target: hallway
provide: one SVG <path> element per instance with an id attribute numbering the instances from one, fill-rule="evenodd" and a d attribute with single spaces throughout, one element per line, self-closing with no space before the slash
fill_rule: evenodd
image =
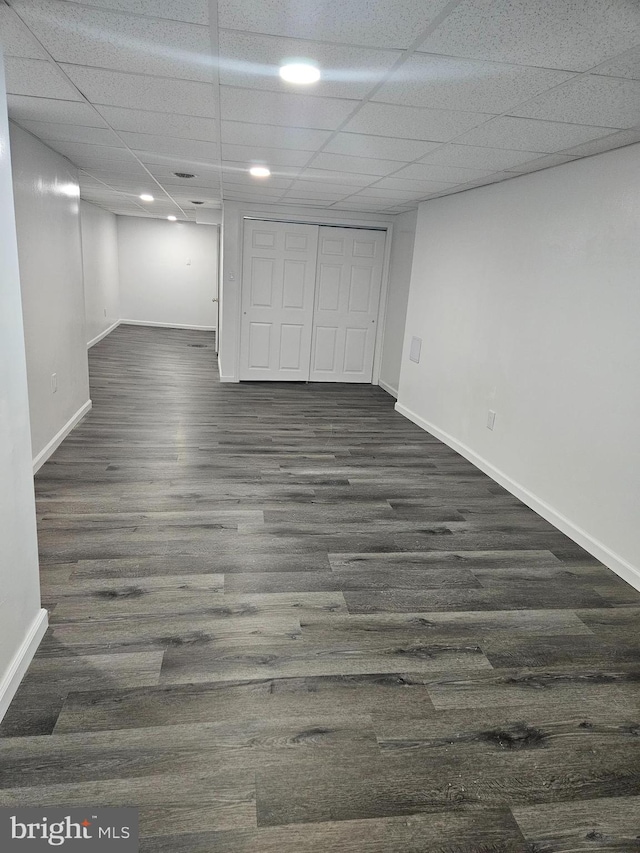
<path id="1" fill-rule="evenodd" d="M 90 351 L 92 410 L 36 476 L 43 605 L 51 612 L 49 630 L 0 728 L 0 805 L 139 805 L 143 853 L 424 853 L 437 851 L 637 850 L 640 803 L 640 594 L 452 450 L 399 415 L 385 391 L 368 385 L 219 384 L 210 333 L 122 325 Z"/>

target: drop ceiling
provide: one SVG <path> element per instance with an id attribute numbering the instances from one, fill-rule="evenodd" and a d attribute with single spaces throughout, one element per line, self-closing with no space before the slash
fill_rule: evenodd
<path id="1" fill-rule="evenodd" d="M 390 213 L 414 209 L 421 200 L 463 191 L 640 141 L 640 4 L 635 0 L 303 0 L 9 0 L 0 0 L 0 38 L 4 46 L 11 119 L 64 155 L 80 169 L 81 197 L 116 213 L 195 220 L 196 211 L 232 200 Z M 284 83 L 277 74 L 283 60 L 301 57 L 316 61 L 322 70 L 321 82 L 306 88 Z M 273 175 L 262 181 L 248 176 L 248 167 L 256 163 L 268 165 Z M 141 192 L 156 197 L 151 205 L 139 200 Z M 176 177 L 176 171 L 196 175 L 190 180 Z"/>

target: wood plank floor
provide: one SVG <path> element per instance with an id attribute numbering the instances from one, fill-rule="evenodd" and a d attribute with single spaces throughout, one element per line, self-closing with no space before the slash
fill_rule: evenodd
<path id="1" fill-rule="evenodd" d="M 0 729 L 0 805 L 137 805 L 141 811 L 142 853 L 539 853 L 552 851 L 640 851 L 640 594 L 446 446 L 395 413 L 392 399 L 377 387 L 282 384 L 219 385 L 210 333 L 122 326 L 90 351 L 93 410 L 36 476 L 43 601 L 50 611 L 50 628 Z"/>

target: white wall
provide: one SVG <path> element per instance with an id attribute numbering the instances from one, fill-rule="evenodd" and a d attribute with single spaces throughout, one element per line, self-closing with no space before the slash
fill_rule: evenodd
<path id="1" fill-rule="evenodd" d="M 138 217 L 117 216 L 121 319 L 160 325 L 164 324 L 202 328 L 215 328 L 217 323 L 216 305 L 211 301 L 217 295 L 218 259 L 218 238 L 216 226 Z"/>
<path id="2" fill-rule="evenodd" d="M 240 315 L 242 265 L 243 221 L 244 217 L 262 218 L 272 220 L 296 221 L 335 225 L 385 226 L 391 228 L 395 217 L 382 215 L 317 208 L 252 204 L 248 202 L 225 202 L 223 212 L 222 239 L 223 269 L 220 292 L 219 367 L 221 381 L 237 382 L 239 373 Z M 382 346 L 377 346 L 374 361 L 374 377 L 378 371 Z M 389 247 L 387 245 L 383 287 L 388 268 Z M 386 307 L 382 303 L 381 317 Z"/>
<path id="3" fill-rule="evenodd" d="M 117 232 L 115 215 L 83 200 L 80 205 L 80 215 L 82 242 L 86 333 L 87 343 L 91 344 L 101 337 L 105 331 L 114 325 L 120 318 Z"/>
<path id="4" fill-rule="evenodd" d="M 640 146 L 636 145 L 495 185 L 421 204 L 419 212 L 399 395 L 400 409 L 473 459 L 585 547 L 640 588 L 640 443 L 638 439 L 640 419 L 640 331 Z M 407 360 L 411 336 L 422 337 L 422 354 L 419 366 Z M 497 413 L 494 432 L 485 428 L 489 408 Z"/>
<path id="5" fill-rule="evenodd" d="M 37 467 L 83 413 L 90 408 L 85 328 L 83 281 L 79 214 L 79 189 L 76 168 L 65 158 L 19 127 L 11 125 L 13 175 L 29 392 L 32 450 Z M 52 393 L 52 373 L 57 374 L 57 391 Z"/>
<path id="6" fill-rule="evenodd" d="M 46 612 L 40 609 L 37 544 L 29 426 L 29 408 L 11 171 L 3 62 L 0 54 L 0 404 L 0 718 L 1 720 L 46 626 Z"/>
<path id="7" fill-rule="evenodd" d="M 417 216 L 417 211 L 411 211 L 395 217 L 390 262 L 389 277 L 380 378 L 380 385 L 397 398 L 401 364 L 404 334 L 408 301 Z"/>

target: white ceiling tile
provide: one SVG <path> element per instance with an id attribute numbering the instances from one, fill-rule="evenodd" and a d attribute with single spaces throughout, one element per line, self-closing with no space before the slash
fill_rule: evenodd
<path id="1" fill-rule="evenodd" d="M 445 189 L 453 185 L 453 181 L 417 180 L 410 180 L 392 177 L 382 179 L 375 184 L 376 188 L 398 190 L 405 192 L 422 193 L 435 192 Z"/>
<path id="2" fill-rule="evenodd" d="M 6 89 L 8 93 L 18 95 L 27 95 L 45 98 L 74 101 L 82 101 L 80 95 L 53 63 L 42 60 L 11 57 L 5 57 L 6 83 Z"/>
<path id="3" fill-rule="evenodd" d="M 623 130 L 605 137 L 567 149 L 561 153 L 572 154 L 578 156 L 590 156 L 620 147 L 640 142 L 640 128 L 633 128 L 635 129 Z"/>
<path id="4" fill-rule="evenodd" d="M 78 165 L 87 162 L 123 161 L 128 162 L 134 160 L 133 156 L 129 150 L 123 147 L 95 145 L 59 140 L 51 140 L 47 143 L 53 148 L 66 156 Z"/>
<path id="5" fill-rule="evenodd" d="M 351 198 L 353 199 L 344 200 L 339 202 L 334 205 L 334 209 L 339 209 L 352 211 L 373 212 L 383 212 L 389 205 L 385 203 L 379 203 L 375 200 L 363 198 Z"/>
<path id="6" fill-rule="evenodd" d="M 235 175 L 237 180 L 246 181 L 252 185 L 259 186 L 267 186 L 269 182 L 275 178 L 279 178 L 291 180 L 299 174 L 300 170 L 298 167 L 292 167 L 282 166 L 271 169 L 271 178 L 258 179 L 249 174 L 249 164 L 244 161 L 238 161 L 222 160 L 222 168 L 225 173 Z"/>
<path id="7" fill-rule="evenodd" d="M 242 122 L 222 121 L 221 134 L 223 143 L 238 145 L 259 145 L 289 149 L 314 151 L 322 145 L 331 135 L 329 131 L 303 128 L 291 128 Z"/>
<path id="8" fill-rule="evenodd" d="M 282 197 L 282 201 L 291 204 L 297 204 L 303 206 L 307 206 L 311 205 L 321 207 L 327 207 L 340 201 L 343 197 L 303 196 L 299 196 L 297 193 L 289 192 Z"/>
<path id="9" fill-rule="evenodd" d="M 398 51 L 371 50 L 347 46 L 297 40 L 233 31 L 221 30 L 219 34 L 220 80 L 222 84 L 240 87 L 266 89 L 288 93 L 299 91 L 296 87 L 283 81 L 279 75 L 280 65 L 288 59 L 303 59 L 315 62 L 320 68 L 322 73 L 321 80 L 312 87 L 314 96 L 360 99 L 368 94 L 401 55 Z"/>
<path id="10" fill-rule="evenodd" d="M 123 162 L 103 161 L 101 165 L 89 167 L 82 167 L 87 171 L 96 179 L 108 183 L 114 181 L 145 180 L 153 182 L 143 167 L 132 158 L 130 162 Z"/>
<path id="11" fill-rule="evenodd" d="M 208 176 L 198 175 L 192 180 L 179 179 L 174 176 L 158 174 L 154 171 L 152 166 L 148 166 L 149 170 L 153 176 L 157 180 L 164 186 L 184 190 L 187 192 L 194 192 L 198 188 L 213 190 L 217 190 L 220 185 L 220 174 L 218 173 L 214 176 Z"/>
<path id="12" fill-rule="evenodd" d="M 175 172 L 187 172 L 178 165 L 171 167 L 150 163 L 145 163 L 145 168 L 157 179 L 164 183 L 172 183 L 186 188 L 199 186 L 200 187 L 215 187 L 219 183 L 220 173 L 218 168 L 205 171 L 201 169 L 193 170 L 194 178 L 190 179 L 179 178 L 175 176 Z"/>
<path id="13" fill-rule="evenodd" d="M 172 189 L 171 194 L 174 199 L 180 203 L 192 203 L 193 200 L 206 202 L 203 206 L 211 207 L 219 202 L 221 193 L 206 189 L 201 192 L 195 192 L 188 193 L 181 190 Z"/>
<path id="14" fill-rule="evenodd" d="M 437 181 L 454 183 L 465 182 L 487 176 L 494 170 L 468 169 L 456 166 L 447 166 L 429 163 L 416 163 L 407 166 L 394 174 L 394 177 L 406 180 Z"/>
<path id="15" fill-rule="evenodd" d="M 222 155 L 225 160 L 232 160 L 238 162 L 254 163 L 259 161 L 271 166 L 303 167 L 312 156 L 312 152 L 247 145 L 228 145 L 222 144 Z"/>
<path id="16" fill-rule="evenodd" d="M 83 5 L 91 6 L 134 14 L 156 17 L 205 25 L 209 24 L 209 0 L 82 0 Z"/>
<path id="17" fill-rule="evenodd" d="M 26 120 L 83 125 L 95 127 L 105 127 L 106 123 L 90 105 L 78 102 L 25 96 L 8 95 L 8 100 L 10 117 L 18 121 Z"/>
<path id="18" fill-rule="evenodd" d="M 3 3 L 0 6 L 0 40 L 5 58 L 9 56 L 43 59 L 47 59 L 47 54 L 15 12 Z"/>
<path id="19" fill-rule="evenodd" d="M 462 144 L 550 153 L 597 138 L 610 133 L 610 128 L 544 121 L 506 116 L 496 118 L 469 132 L 456 141 Z"/>
<path id="20" fill-rule="evenodd" d="M 346 119 L 357 104 L 353 101 L 316 97 L 298 94 L 286 94 L 264 91 L 232 88 L 224 86 L 221 89 L 221 115 L 225 121 L 242 121 L 250 118 L 262 123 L 295 127 L 334 130 Z"/>
<path id="21" fill-rule="evenodd" d="M 83 93 L 92 103 L 136 109 L 142 104 L 149 110 L 163 112 L 174 112 L 187 115 L 215 117 L 213 87 L 205 83 L 182 80 L 176 80 L 124 73 L 102 69 L 71 65 L 62 65 L 63 69 Z"/>
<path id="22" fill-rule="evenodd" d="M 507 169 L 525 162 L 530 159 L 539 157 L 539 153 L 519 150 L 496 149 L 449 143 L 429 153 L 420 161 L 430 163 L 447 166 L 459 166 L 472 169 L 477 168 L 492 171 L 502 169 Z"/>
<path id="23" fill-rule="evenodd" d="M 235 187 L 225 187 L 224 192 L 224 198 L 231 200 L 241 200 L 252 201 L 254 202 L 264 200 L 273 203 L 279 201 L 281 196 L 279 193 L 264 191 L 260 193 L 252 193 L 244 191 Z"/>
<path id="24" fill-rule="evenodd" d="M 449 110 L 453 105 L 458 110 L 500 114 L 523 101 L 551 87 L 564 82 L 572 77 L 572 73 L 500 63 L 467 60 L 451 57 L 413 54 L 375 94 L 374 101 Z"/>
<path id="25" fill-rule="evenodd" d="M 353 191 L 353 187 L 347 186 L 341 183 L 332 183 L 327 181 L 311 180 L 297 180 L 292 186 L 291 191 L 301 195 L 313 195 L 321 198 L 325 196 L 334 196 L 341 197 Z"/>
<path id="26" fill-rule="evenodd" d="M 206 141 L 213 141 L 217 138 L 218 130 L 218 124 L 214 119 L 197 116 L 190 116 L 173 113 L 149 111 L 106 106 L 99 106 L 97 109 L 114 129 L 133 132 Z"/>
<path id="27" fill-rule="evenodd" d="M 550 154 L 543 157 L 537 158 L 530 161 L 517 167 L 505 170 L 507 172 L 513 174 L 524 174 L 564 164 L 572 161 L 578 158 L 563 154 Z"/>
<path id="28" fill-rule="evenodd" d="M 104 128 L 98 128 L 67 124 L 59 124 L 51 122 L 21 121 L 20 125 L 45 141 L 56 140 L 85 143 L 95 145 L 118 146 L 122 144 L 112 130 Z"/>
<path id="29" fill-rule="evenodd" d="M 220 186 L 212 187 L 186 187 L 178 185 L 172 185 L 164 181 L 160 180 L 161 185 L 175 198 L 196 199 L 207 201 L 220 198 Z"/>
<path id="30" fill-rule="evenodd" d="M 584 75 L 568 82 L 533 99 L 518 109 L 512 111 L 512 115 L 548 120 L 613 127 L 622 129 L 640 124 L 640 81 L 590 75 Z"/>
<path id="31" fill-rule="evenodd" d="M 277 203 L 293 206 L 307 207 L 322 210 L 330 209 L 331 206 L 328 202 L 320 200 L 305 199 L 301 199 L 285 196 Z"/>
<path id="32" fill-rule="evenodd" d="M 329 153 L 319 153 L 311 163 L 312 168 L 347 172 L 375 176 L 383 176 L 395 171 L 402 166 L 402 162 L 391 160 L 377 159 L 361 157 L 354 157 Z"/>
<path id="33" fill-rule="evenodd" d="M 633 0 L 561 2 L 557 0 L 464 0 L 419 47 L 425 52 L 516 63 L 551 68 L 583 71 L 637 44 L 638 28 L 640 24 L 640 6 Z"/>
<path id="34" fill-rule="evenodd" d="M 417 140 L 404 139 L 340 132 L 324 147 L 326 152 L 353 156 L 385 159 L 409 162 L 421 157 L 440 144 L 436 142 L 424 142 Z"/>
<path id="35" fill-rule="evenodd" d="M 292 182 L 292 178 L 282 177 L 271 177 L 258 184 L 258 179 L 255 178 L 247 179 L 241 174 L 234 171 L 227 170 L 222 172 L 223 186 L 233 186 L 239 188 L 243 188 L 249 192 L 259 192 L 261 191 L 272 192 L 277 190 L 282 191 L 289 188 Z"/>
<path id="36" fill-rule="evenodd" d="M 218 148 L 217 143 L 172 137 L 160 136 L 142 133 L 133 133 L 126 131 L 120 131 L 120 137 L 129 148 L 138 152 L 167 155 L 182 159 L 198 159 L 215 161 L 218 156 Z"/>
<path id="37" fill-rule="evenodd" d="M 312 167 L 304 170 L 300 175 L 299 179 L 316 181 L 320 184 L 325 183 L 336 185 L 349 186 L 353 185 L 358 186 L 363 186 L 367 185 L 375 180 L 375 176 L 356 174 L 349 172 L 345 172 L 317 169 Z"/>
<path id="38" fill-rule="evenodd" d="M 376 103 L 366 103 L 344 129 L 349 132 L 432 141 L 447 141 L 461 133 L 487 120 L 488 116 L 480 113 L 425 109 Z"/>
<path id="39" fill-rule="evenodd" d="M 640 47 L 636 47 L 597 67 L 594 71 L 595 74 L 619 77 L 640 80 Z"/>
<path id="40" fill-rule="evenodd" d="M 210 35 L 207 27 L 155 18 L 139 17 L 53 0 L 14 0 L 14 6 L 28 26 L 57 62 L 61 62 L 107 68 L 134 73 L 152 74 L 205 82 L 213 82 L 213 66 Z"/>
<path id="41" fill-rule="evenodd" d="M 220 27 L 261 33 L 345 44 L 399 48 L 406 48 L 446 5 L 447 0 L 393 0 L 382 3 L 368 0 L 308 0 L 239 0 L 218 0 Z"/>
<path id="42" fill-rule="evenodd" d="M 377 185 L 363 188 L 359 191 L 358 195 L 385 200 L 390 204 L 394 199 L 398 202 L 414 198 L 425 193 L 418 190 L 407 191 L 395 189 L 388 189 L 382 188 Z"/>

